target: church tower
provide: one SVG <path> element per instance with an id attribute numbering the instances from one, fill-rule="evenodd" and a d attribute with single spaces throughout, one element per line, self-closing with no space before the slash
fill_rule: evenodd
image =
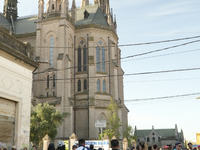
<path id="1" fill-rule="evenodd" d="M 17 5 L 18 1 L 16 0 L 5 0 L 4 3 L 4 12 L 3 13 L 6 18 L 11 22 L 18 20 L 17 19 L 18 12 L 17 9 Z"/>
<path id="2" fill-rule="evenodd" d="M 94 4 L 98 4 L 100 8 L 101 8 L 104 14 L 107 14 L 108 12 L 109 4 L 109 0 L 94 0 Z"/>
<path id="3" fill-rule="evenodd" d="M 89 5 L 89 0 L 82 0 L 81 5 L 81 7 L 84 7 Z"/>

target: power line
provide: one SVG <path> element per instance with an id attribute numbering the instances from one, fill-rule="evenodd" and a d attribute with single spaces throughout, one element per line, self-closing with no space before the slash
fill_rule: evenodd
<path id="1" fill-rule="evenodd" d="M 100 46 L 103 47 L 119 47 L 134 46 L 149 45 L 153 44 L 166 43 L 178 41 L 187 40 L 191 39 L 200 38 L 200 36 L 191 36 L 193 37 L 180 38 L 169 40 L 156 41 L 150 42 L 138 43 L 128 44 L 124 44 L 116 46 Z M 76 49 L 79 47 L 57 47 L 43 46 L 35 46 L 38 48 L 74 48 L 72 49 L 76 48 Z M 90 47 L 86 47 L 89 48 L 96 48 L 96 46 L 92 46 Z"/>
<path id="2" fill-rule="evenodd" d="M 167 99 L 171 98 L 184 97 L 189 96 L 200 95 L 200 93 L 193 93 L 189 94 L 177 95 L 170 96 L 158 97 L 150 98 L 138 99 L 124 100 L 125 102 L 129 102 L 142 101 L 149 101 L 159 99 Z"/>
<path id="3" fill-rule="evenodd" d="M 140 60 L 152 58 L 160 57 L 164 56 L 168 56 L 177 54 L 181 54 L 186 53 L 199 51 L 200 49 L 196 49 L 192 50 L 184 51 L 173 53 L 171 53 L 159 55 L 153 56 L 145 57 L 134 59 L 122 61 L 120 62 L 126 62 L 131 61 Z"/>
<path id="4" fill-rule="evenodd" d="M 176 72 L 191 71 L 200 70 L 200 68 L 189 68 L 185 69 L 180 69 L 170 70 L 156 71 L 148 72 L 134 73 L 126 74 L 122 75 L 124 74 L 118 75 L 110 75 L 111 76 L 109 77 L 122 76 L 130 76 L 145 75 L 155 74 L 170 73 Z M 56 80 L 65 80 L 80 79 L 84 79 L 87 77 L 79 77 L 75 78 L 71 78 L 55 79 Z M 109 75 L 105 75 L 107 76 L 93 76 L 88 78 L 108 78 L 109 76 Z M 44 79 L 39 79 L 37 80 L 32 80 L 35 81 L 44 81 Z M 52 80 L 54 79 L 50 79 L 48 80 Z"/>
<path id="5" fill-rule="evenodd" d="M 175 48 L 182 46 L 183 46 L 194 43 L 199 42 L 200 42 L 200 40 L 196 40 L 196 41 L 187 42 L 182 44 L 172 46 L 164 48 L 151 51 L 143 53 L 132 55 L 131 55 L 117 59 L 112 60 L 113 62 L 119 60 L 127 59 L 140 56 L 149 54 L 158 52 L 163 51 L 170 49 Z M 55 69 L 53 70 L 54 72 L 63 70 L 74 69 L 80 67 L 81 66 L 73 66 L 74 67 L 70 67 L 63 69 Z M 34 75 L 37 74 L 51 72 L 53 71 L 48 70 L 50 71 L 45 71 L 33 73 Z M 92 65 L 104 63 L 110 63 L 109 59 L 108 61 L 93 63 Z M 83 67 L 90 65 L 92 64 L 86 64 L 85 65 L 81 65 L 82 68 Z"/>

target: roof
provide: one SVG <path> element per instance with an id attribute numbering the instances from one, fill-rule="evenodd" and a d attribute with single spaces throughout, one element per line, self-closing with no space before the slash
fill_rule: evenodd
<path id="1" fill-rule="evenodd" d="M 31 17 L 20 19 L 19 19 L 16 21 L 15 21 L 14 25 L 15 23 L 15 32 L 16 34 L 20 34 L 31 33 L 36 32 L 36 26 L 37 16 L 33 16 Z"/>
<path id="2" fill-rule="evenodd" d="M 10 30 L 11 23 L 4 17 L 2 13 L 0 13 L 0 26 L 2 26 L 9 30 Z"/>
<path id="3" fill-rule="evenodd" d="M 83 7 L 77 10 L 76 26 L 77 25 L 81 25 L 92 24 L 96 24 L 100 25 L 109 26 L 107 22 L 101 9 L 101 8 L 98 7 L 98 5 L 93 5 L 95 6 L 89 6 Z M 84 19 L 84 13 L 86 9 L 89 14 L 89 17 L 86 19 Z"/>
<path id="4" fill-rule="evenodd" d="M 154 131 L 159 135 L 163 137 L 174 137 L 175 135 L 175 129 L 155 129 Z M 136 137 L 138 138 L 147 136 L 152 130 L 136 130 L 135 133 Z"/>

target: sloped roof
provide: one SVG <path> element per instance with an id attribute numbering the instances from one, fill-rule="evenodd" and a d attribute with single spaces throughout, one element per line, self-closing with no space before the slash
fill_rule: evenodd
<path id="1" fill-rule="evenodd" d="M 0 13 L 0 26 L 2 26 L 9 30 L 10 30 L 11 25 L 12 26 L 10 22 L 4 17 L 2 13 Z"/>
<path id="2" fill-rule="evenodd" d="M 174 137 L 175 135 L 175 129 L 155 129 L 154 131 L 159 135 L 163 137 Z M 136 137 L 138 138 L 147 136 L 152 130 L 136 130 L 135 133 Z"/>
<path id="3" fill-rule="evenodd" d="M 92 6 L 88 6 L 78 9 L 77 12 L 76 25 L 80 25 L 95 24 L 107 26 L 109 26 L 107 22 L 101 9 L 96 5 Z M 89 12 L 89 17 L 86 19 L 84 19 L 84 13 L 87 9 L 88 14 Z"/>
<path id="4" fill-rule="evenodd" d="M 22 19 L 17 19 L 19 20 L 15 21 L 14 25 L 15 23 L 15 32 L 16 34 L 20 34 L 31 33 L 36 32 L 36 26 L 37 16 L 33 16 L 31 17 L 26 18 Z"/>

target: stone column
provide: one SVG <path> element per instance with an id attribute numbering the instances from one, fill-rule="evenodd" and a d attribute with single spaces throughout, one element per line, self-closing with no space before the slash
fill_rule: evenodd
<path id="1" fill-rule="evenodd" d="M 76 141 L 78 139 L 75 134 L 74 132 L 69 138 L 70 138 L 70 150 L 72 150 L 72 146 L 74 145 L 74 141 Z"/>
<path id="2" fill-rule="evenodd" d="M 43 139 L 43 150 L 48 150 L 48 146 L 49 146 L 51 140 L 49 136 L 48 137 L 48 133 Z"/>
<path id="3" fill-rule="evenodd" d="M 123 140 L 123 150 L 127 150 L 128 146 L 128 139 L 127 141 L 126 136 Z"/>

